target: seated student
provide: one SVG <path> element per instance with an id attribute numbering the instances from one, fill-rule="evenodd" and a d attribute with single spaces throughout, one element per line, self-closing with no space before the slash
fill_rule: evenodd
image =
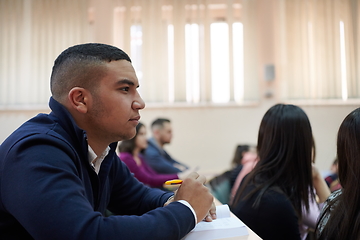
<path id="1" fill-rule="evenodd" d="M 315 203 L 314 185 L 317 185 L 318 192 L 317 192 L 320 202 L 324 202 L 330 193 L 324 180 L 318 172 L 313 174 L 313 170 L 312 164 L 315 150 L 311 127 L 307 116 L 301 108 L 293 105 L 277 104 L 270 108 L 265 114 L 261 122 L 258 136 L 257 151 L 259 159 L 255 167 L 243 180 L 235 196 L 234 201 L 231 207 L 232 212 L 237 216 L 256 233 L 263 239 L 278 239 L 303 239 L 305 234 L 300 233 L 301 224 L 303 223 L 304 213 L 310 210 L 312 203 Z"/>
<path id="2" fill-rule="evenodd" d="M 337 142 L 337 156 L 339 168 L 339 178 L 342 188 L 332 193 L 326 202 L 319 219 L 316 233 L 319 240 L 331 240 L 354 239 L 360 239 L 360 182 L 360 108 L 357 108 L 350 113 L 343 121 L 338 131 Z"/>
<path id="3" fill-rule="evenodd" d="M 145 159 L 149 166 L 153 169 L 158 173 L 166 174 L 173 173 L 178 173 L 188 169 L 188 166 L 173 159 L 164 149 L 164 145 L 170 143 L 172 138 L 172 129 L 170 119 L 159 118 L 154 120 L 151 126 L 152 133 L 152 137 L 148 141 L 148 146 L 144 152 Z"/>
<path id="4" fill-rule="evenodd" d="M 180 178 L 184 178 L 184 174 L 159 174 L 154 171 L 151 167 L 147 165 L 142 154 L 143 150 L 147 147 L 146 129 L 144 125 L 140 122 L 136 127 L 136 132 L 135 136 L 131 139 L 122 141 L 118 147 L 119 152 L 120 152 L 119 156 L 122 161 L 127 165 L 129 169 L 139 181 L 151 187 L 162 188 L 165 181 Z"/>
<path id="5" fill-rule="evenodd" d="M 242 180 L 246 175 L 252 171 L 256 164 L 258 160 L 258 157 L 255 148 L 249 148 L 247 152 L 244 152 L 243 157 L 241 161 L 242 165 L 242 169 L 239 172 L 236 178 L 233 186 L 232 186 L 230 198 L 230 203 L 232 203 L 234 197 L 239 187 Z"/>
<path id="6" fill-rule="evenodd" d="M 76 240 L 143 239 L 180 239 L 189 232 L 207 215 L 206 222 L 216 209 L 212 203 L 213 197 L 204 185 L 206 178 L 196 173 L 189 174 L 175 194 L 146 186 L 134 178 L 124 163 L 120 161 L 115 151 L 118 141 L 132 138 L 135 134 L 135 128 L 140 118 L 140 111 L 146 106 L 138 92 L 139 83 L 129 56 L 120 49 L 106 44 L 89 43 L 72 46 L 61 53 L 55 61 L 51 76 L 50 84 L 52 96 L 49 103 L 51 114 L 40 114 L 27 121 L 11 134 L 0 146 L 0 239 Z M 116 215 L 108 217 L 104 216 L 107 209 Z"/>
<path id="7" fill-rule="evenodd" d="M 231 190 L 239 173 L 243 169 L 242 161 L 247 152 L 251 149 L 250 145 L 238 145 L 235 150 L 231 164 L 231 169 L 224 172 L 212 178 L 207 184 L 210 189 L 212 193 L 221 203 L 226 204 L 231 200 Z"/>
<path id="8" fill-rule="evenodd" d="M 331 192 L 333 192 L 341 188 L 341 185 L 339 181 L 338 174 L 338 161 L 339 160 L 335 159 L 332 164 L 331 169 L 331 174 L 325 177 L 325 180 L 327 184 L 330 189 Z"/>
<path id="9" fill-rule="evenodd" d="M 242 144 L 244 145 L 238 145 L 235 150 L 235 152 L 231 163 L 232 167 L 231 165 L 230 184 L 230 188 L 232 188 L 234 184 L 239 173 L 243 167 L 242 162 L 244 155 L 253 147 L 247 144 Z"/>

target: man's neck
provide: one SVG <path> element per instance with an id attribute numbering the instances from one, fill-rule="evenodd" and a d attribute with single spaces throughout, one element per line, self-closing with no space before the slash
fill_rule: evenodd
<path id="1" fill-rule="evenodd" d="M 88 139 L 88 144 L 92 149 L 97 156 L 99 156 L 105 151 L 108 146 L 107 144 L 103 144 L 93 141 L 89 138 Z"/>
<path id="2" fill-rule="evenodd" d="M 164 145 L 162 142 L 155 138 L 154 138 L 158 146 L 162 149 L 163 149 Z"/>

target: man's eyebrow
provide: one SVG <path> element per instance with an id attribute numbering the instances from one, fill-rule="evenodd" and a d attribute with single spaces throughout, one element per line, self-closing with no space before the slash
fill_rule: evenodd
<path id="1" fill-rule="evenodd" d="M 135 86 L 135 83 L 132 81 L 128 79 L 123 79 L 116 82 L 117 85 L 126 84 L 133 86 Z M 140 87 L 138 86 L 140 85 L 136 86 L 136 87 Z"/>

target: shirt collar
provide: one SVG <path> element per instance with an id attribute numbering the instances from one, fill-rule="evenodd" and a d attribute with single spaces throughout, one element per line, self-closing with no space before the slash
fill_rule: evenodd
<path id="1" fill-rule="evenodd" d="M 99 173 L 100 167 L 101 164 L 104 159 L 108 154 L 110 150 L 110 147 L 108 146 L 103 153 L 99 156 L 96 155 L 96 154 L 90 146 L 89 144 L 88 147 L 88 158 L 89 162 L 94 169 L 96 173 Z"/>

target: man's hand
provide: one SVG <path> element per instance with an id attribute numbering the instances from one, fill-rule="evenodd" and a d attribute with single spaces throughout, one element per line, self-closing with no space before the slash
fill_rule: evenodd
<path id="1" fill-rule="evenodd" d="M 212 222 L 211 221 L 216 219 L 217 218 L 216 213 L 216 207 L 214 202 L 213 202 L 211 207 L 207 215 L 205 216 L 204 221 L 208 222 Z"/>
<path id="2" fill-rule="evenodd" d="M 213 197 L 210 192 L 208 188 L 204 186 L 206 179 L 204 176 L 202 176 L 195 172 L 189 174 L 187 178 L 184 179 L 181 185 L 174 195 L 174 201 L 183 200 L 187 201 L 191 205 L 195 212 L 197 217 L 197 223 L 204 219 L 211 222 L 215 213 L 215 206 L 213 202 Z M 212 219 L 210 221 L 210 216 Z M 206 216 L 209 215 L 209 217 Z"/>
<path id="3" fill-rule="evenodd" d="M 178 173 L 177 176 L 178 174 L 179 179 L 183 179 L 187 178 L 190 174 L 199 170 L 199 169 L 198 165 L 197 167 L 190 168 Z"/>

